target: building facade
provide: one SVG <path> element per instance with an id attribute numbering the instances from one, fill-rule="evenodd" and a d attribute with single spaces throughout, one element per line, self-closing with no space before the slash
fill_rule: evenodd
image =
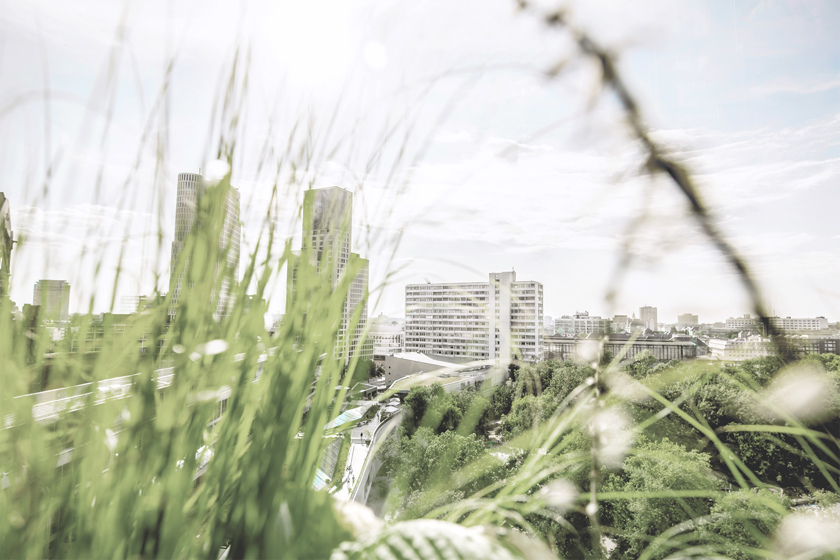
<path id="1" fill-rule="evenodd" d="M 709 339 L 709 356 L 713 359 L 733 362 L 770 356 L 775 355 L 775 348 L 770 340 L 759 336 L 752 336 L 743 338 L 727 339 Z"/>
<path id="2" fill-rule="evenodd" d="M 694 327 L 699 325 L 699 319 L 698 315 L 692 314 L 680 314 L 677 318 L 677 328 L 681 329 L 689 327 Z"/>
<path id="3" fill-rule="evenodd" d="M 40 307 L 40 317 L 45 320 L 50 321 L 64 322 L 69 321 L 69 302 L 70 286 L 68 282 L 64 280 L 50 280 L 44 279 L 38 281 L 34 286 L 33 301 L 33 305 Z"/>
<path id="4" fill-rule="evenodd" d="M 531 360 L 539 359 L 542 351 L 541 334 L 543 327 L 543 285 L 534 281 L 517 281 L 515 272 L 490 273 L 488 282 L 442 283 L 413 284 L 406 286 L 405 351 L 467 359 L 485 359 L 500 363 L 509 363 L 516 358 Z"/>
<path id="5" fill-rule="evenodd" d="M 565 315 L 558 319 L 555 319 L 555 334 L 569 336 L 577 336 L 581 334 L 607 334 L 611 332 L 611 321 L 597 316 L 590 316 L 588 312 L 577 312 L 573 315 Z"/>
<path id="6" fill-rule="evenodd" d="M 829 326 L 827 318 L 823 317 L 805 318 L 779 317 L 775 316 L 769 318 L 770 324 L 776 329 L 782 331 L 799 331 L 822 330 L 828 330 Z M 728 318 L 725 323 L 725 327 L 730 330 L 757 330 L 761 327 L 759 319 L 747 314 L 739 318 Z"/>
<path id="7" fill-rule="evenodd" d="M 404 352 L 404 334 L 403 327 L 399 325 L 385 324 L 374 324 L 370 326 L 369 334 L 373 347 L 373 354 L 376 356 L 383 356 L 392 355 Z"/>
<path id="8" fill-rule="evenodd" d="M 210 295 L 210 299 L 215 305 L 217 315 L 225 315 L 233 304 L 233 298 L 238 282 L 241 236 L 240 211 L 240 195 L 237 189 L 230 187 L 225 199 L 223 212 L 224 216 L 219 233 L 218 256 L 216 260 L 207 270 L 213 270 L 214 286 L 218 285 Z M 193 173 L 182 173 L 178 175 L 175 229 L 174 239 L 172 243 L 170 265 L 170 291 L 172 295 L 173 315 L 184 288 L 184 275 L 190 264 L 190 258 L 184 251 L 191 233 L 196 227 L 200 227 L 198 214 L 201 198 L 208 189 L 202 175 Z"/>
<path id="9" fill-rule="evenodd" d="M 613 357 L 621 356 L 622 360 L 632 360 L 638 354 L 645 351 L 650 352 L 658 361 L 683 360 L 695 359 L 698 355 L 698 346 L 694 342 L 678 340 L 671 340 L 650 336 L 641 336 L 634 338 L 628 335 L 616 334 L 608 336 L 603 348 L 604 352 Z M 558 336 L 544 337 L 545 359 L 564 359 L 575 358 L 582 359 L 588 362 L 597 359 L 597 354 L 601 341 L 597 335 L 590 338 L 576 338 Z"/>

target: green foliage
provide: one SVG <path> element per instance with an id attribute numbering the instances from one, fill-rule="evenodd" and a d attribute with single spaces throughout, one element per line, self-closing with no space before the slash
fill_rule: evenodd
<path id="1" fill-rule="evenodd" d="M 634 559 L 639 557 L 651 541 L 668 529 L 680 523 L 707 515 L 710 510 L 710 498 L 721 485 L 720 480 L 714 477 L 710 468 L 708 455 L 694 451 L 688 451 L 667 439 L 656 442 L 642 441 L 635 446 L 631 455 L 627 457 L 620 471 L 610 474 L 605 480 L 604 491 L 609 493 L 616 492 L 634 496 L 608 501 L 604 507 L 604 521 L 616 530 L 617 549 L 614 553 L 616 558 Z M 708 497 L 686 497 L 670 496 L 674 491 L 695 491 Z M 667 551 L 664 547 L 652 555 L 657 558 L 665 556 Z"/>
<path id="2" fill-rule="evenodd" d="M 711 549 L 726 557 L 735 560 L 749 560 L 764 557 L 762 551 L 768 547 L 769 541 L 785 510 L 790 506 L 790 502 L 768 491 L 755 492 L 743 490 L 727 494 L 715 503 L 706 522 L 700 524 L 697 536 L 701 542 L 707 543 Z"/>
<path id="3" fill-rule="evenodd" d="M 436 433 L 431 428 L 422 426 L 410 437 L 406 435 L 388 441 L 381 452 L 384 469 L 394 480 L 400 492 L 398 508 L 404 518 L 418 517 L 434 506 L 454 501 L 480 489 L 484 483 L 474 480 L 463 487 L 451 486 L 452 473 L 482 458 L 488 459 L 485 443 L 476 438 L 475 434 L 464 435 L 451 431 Z M 502 466 L 496 459 L 494 466 Z"/>
<path id="4" fill-rule="evenodd" d="M 492 412 L 489 400 L 478 393 L 474 388 L 466 389 L 458 393 L 448 393 L 439 382 L 428 386 L 413 387 L 405 399 L 406 411 L 401 425 L 403 432 L 410 436 L 421 426 L 429 427 L 438 434 L 457 429 L 464 434 L 473 433 L 484 434 Z"/>

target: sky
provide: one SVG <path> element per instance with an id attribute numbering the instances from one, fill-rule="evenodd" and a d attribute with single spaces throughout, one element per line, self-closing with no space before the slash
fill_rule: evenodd
<path id="1" fill-rule="evenodd" d="M 751 306 L 738 280 L 690 217 L 686 201 L 667 180 L 644 173 L 644 158 L 613 95 L 600 88 L 598 68 L 580 56 L 566 31 L 545 26 L 539 15 L 560 5 L 573 23 L 613 53 L 654 139 L 690 170 L 719 228 L 752 266 L 770 310 L 781 316 L 840 318 L 840 228 L 838 224 L 840 161 L 840 3 L 830 1 L 684 1 L 539 3 L 533 11 L 518 11 L 514 2 L 495 0 L 409 3 L 393 1 L 226 2 L 185 0 L 144 2 L 7 0 L 0 10 L 0 188 L 10 200 L 18 243 L 13 260 L 12 297 L 20 306 L 31 302 L 34 282 L 41 278 L 67 279 L 71 285 L 71 312 L 104 311 L 123 296 L 166 290 L 178 173 L 211 169 L 220 136 L 236 144 L 231 181 L 242 193 L 243 262 L 268 224 L 297 246 L 300 240 L 299 206 L 305 188 L 337 185 L 355 192 L 353 249 L 371 260 L 372 315 L 403 316 L 406 283 L 486 280 L 488 273 L 515 269 L 518 279 L 543 282 L 546 316 L 586 311 L 596 315 L 633 314 L 643 305 L 657 306 L 662 323 L 691 312 L 710 322 L 750 312 Z M 270 285 L 270 311 L 284 311 L 284 273 Z M 236 125 L 219 107 L 227 92 L 236 108 Z M 624 254 L 631 256 L 627 269 L 617 273 Z M 617 290 L 612 306 L 604 297 L 612 286 Z M 279 182 L 277 199 L 270 205 L 274 182 Z"/>

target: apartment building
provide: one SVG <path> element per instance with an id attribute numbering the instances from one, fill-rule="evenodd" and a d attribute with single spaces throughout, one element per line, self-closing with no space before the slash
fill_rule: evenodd
<path id="1" fill-rule="evenodd" d="M 539 359 L 541 352 L 541 333 L 543 326 L 543 285 L 534 281 L 517 281 L 515 271 L 489 274 L 488 282 L 441 283 L 413 284 L 406 286 L 405 351 L 469 359 L 486 359 L 501 363 L 509 363 L 516 358 L 528 360 Z"/>

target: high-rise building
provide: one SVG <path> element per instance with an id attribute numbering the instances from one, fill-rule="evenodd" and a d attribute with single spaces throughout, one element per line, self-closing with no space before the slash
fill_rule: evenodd
<path id="1" fill-rule="evenodd" d="M 539 359 L 541 352 L 541 335 L 543 327 L 543 285 L 533 281 L 516 281 L 515 272 L 490 273 L 488 282 L 413 284 L 406 286 L 405 351 L 469 359 L 486 359 L 503 364 L 510 363 L 513 358 L 532 360 Z"/>
<path id="2" fill-rule="evenodd" d="M 48 321 L 64 322 L 69 320 L 69 302 L 70 286 L 68 282 L 64 280 L 51 280 L 43 279 L 35 283 L 33 297 L 33 305 L 40 306 L 40 317 Z"/>
<path id="3" fill-rule="evenodd" d="M 225 201 L 224 216 L 219 237 L 219 257 L 212 267 L 214 277 L 219 283 L 218 293 L 210 293 L 210 301 L 215 302 L 217 314 L 224 315 L 232 305 L 232 300 L 238 278 L 241 236 L 240 211 L 240 196 L 238 190 L 230 187 Z M 190 262 L 189 257 L 182 254 L 190 234 L 197 225 L 200 200 L 207 188 L 202 176 L 194 173 L 182 173 L 178 175 L 175 233 L 171 251 L 170 274 L 170 286 L 173 308 L 178 302 L 183 288 L 182 283 L 183 277 L 178 270 L 186 270 Z"/>
<path id="4" fill-rule="evenodd" d="M 642 306 L 640 309 L 640 319 L 643 323 L 645 329 L 649 329 L 652 331 L 658 331 L 658 325 L 657 308 L 650 306 Z"/>
<path id="5" fill-rule="evenodd" d="M 350 269 L 354 272 L 342 313 L 335 352 L 335 356 L 343 356 L 348 349 L 348 358 L 357 355 L 363 359 L 371 359 L 373 355 L 372 341 L 365 340 L 368 315 L 369 261 L 355 253 L 351 253 L 353 193 L 339 187 L 322 188 L 305 191 L 303 210 L 303 250 L 296 254 L 288 269 L 287 294 L 287 315 L 291 313 L 291 306 L 300 296 L 297 286 L 297 260 L 303 254 L 309 254 L 317 273 L 331 284 L 335 289 Z M 354 316 L 358 312 L 358 318 L 353 329 Z"/>
<path id="6" fill-rule="evenodd" d="M 0 300 L 9 297 L 9 289 L 11 254 L 14 242 L 13 233 L 11 227 L 10 206 L 9 202 L 4 193 L 0 192 Z"/>

